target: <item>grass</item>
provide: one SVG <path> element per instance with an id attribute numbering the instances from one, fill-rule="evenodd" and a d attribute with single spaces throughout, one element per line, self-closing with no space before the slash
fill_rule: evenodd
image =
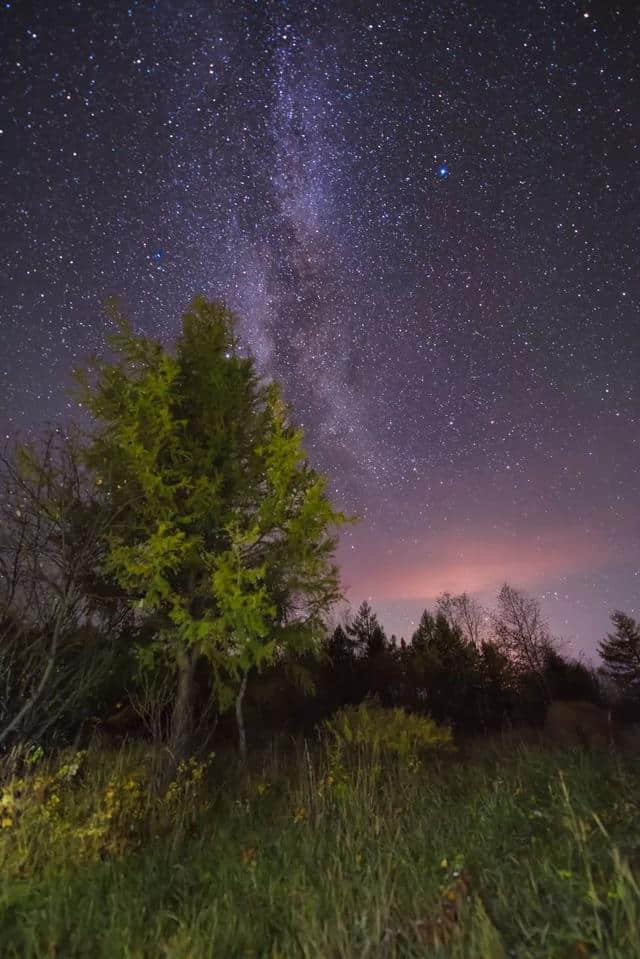
<path id="1" fill-rule="evenodd" d="M 245 774 L 229 756 L 183 766 L 170 788 L 154 799 L 147 785 L 154 771 L 142 749 L 133 747 L 114 754 L 99 752 L 39 761 L 18 780 L 5 770 L 4 802 L 0 810 L 0 934 L 2 958 L 57 957 L 203 959 L 210 957 L 453 957 L 560 957 L 640 957 L 640 763 L 633 758 L 523 747 L 470 760 L 432 759 L 412 768 L 398 760 L 375 763 L 361 751 L 340 762 L 323 748 L 256 756 Z"/>

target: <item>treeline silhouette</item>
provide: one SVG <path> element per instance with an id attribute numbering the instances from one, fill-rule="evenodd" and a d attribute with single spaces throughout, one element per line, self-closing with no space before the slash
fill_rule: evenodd
<path id="1" fill-rule="evenodd" d="M 275 731 L 309 734 L 317 724 L 341 708 L 374 697 L 384 708 L 400 707 L 412 713 L 424 714 L 452 727 L 459 736 L 470 736 L 526 724 L 542 725 L 549 703 L 556 700 L 584 701 L 602 705 L 614 703 L 615 710 L 628 719 L 640 718 L 639 699 L 632 691 L 616 689 L 604 665 L 599 668 L 563 654 L 559 643 L 547 630 L 538 602 L 506 584 L 499 593 L 496 611 L 486 612 L 467 594 L 441 596 L 432 611 L 426 610 L 410 639 L 388 637 L 370 605 L 364 601 L 353 618 L 328 634 L 317 656 L 290 660 L 285 658 L 249 681 L 246 699 L 252 727 L 262 736 Z"/>

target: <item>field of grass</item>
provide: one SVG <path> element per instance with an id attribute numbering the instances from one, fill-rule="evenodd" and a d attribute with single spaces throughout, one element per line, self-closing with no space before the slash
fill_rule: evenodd
<path id="1" fill-rule="evenodd" d="M 141 747 L 31 760 L 18 776 L 7 759 L 0 787 L 0 954 L 3 958 L 56 957 L 203 959 L 214 957 L 446 957 L 639 957 L 640 947 L 640 761 L 634 758 L 519 747 L 461 760 L 455 756 L 412 763 L 378 762 L 360 752 L 340 761 L 321 745 L 255 755 L 245 773 L 229 755 L 183 765 L 169 786 L 151 791 L 154 768 Z"/>

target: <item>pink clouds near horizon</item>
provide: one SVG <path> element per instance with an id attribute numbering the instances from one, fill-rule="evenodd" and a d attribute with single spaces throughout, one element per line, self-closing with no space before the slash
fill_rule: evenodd
<path id="1" fill-rule="evenodd" d="M 407 600 L 432 600 L 444 591 L 478 594 L 494 590 L 506 581 L 521 589 L 529 590 L 550 585 L 552 580 L 598 569 L 611 561 L 611 545 L 596 531 L 575 529 L 548 529 L 535 532 L 523 530 L 508 535 L 494 531 L 467 533 L 460 531 L 429 533 L 427 543 L 432 542 L 434 547 L 406 543 L 387 550 L 371 550 L 370 558 L 362 556 L 366 551 L 363 546 L 344 560 L 348 593 L 372 594 L 382 601 Z"/>

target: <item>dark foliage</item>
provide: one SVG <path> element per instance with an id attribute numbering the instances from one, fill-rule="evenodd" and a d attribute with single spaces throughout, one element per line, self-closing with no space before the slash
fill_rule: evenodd
<path id="1" fill-rule="evenodd" d="M 616 611 L 611 618 L 616 630 L 600 643 L 599 649 L 604 665 L 605 672 L 616 683 L 623 695 L 633 698 L 640 696 L 640 626 L 633 618 L 620 611 Z"/>

